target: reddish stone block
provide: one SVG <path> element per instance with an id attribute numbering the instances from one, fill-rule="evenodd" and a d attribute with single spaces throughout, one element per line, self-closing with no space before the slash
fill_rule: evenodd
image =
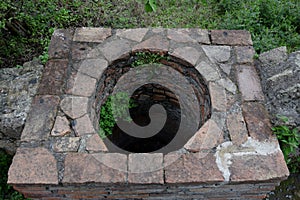
<path id="1" fill-rule="evenodd" d="M 260 82 L 260 80 L 254 66 L 242 65 L 236 67 L 237 72 L 237 76 L 239 89 L 242 95 L 243 100 L 246 101 L 254 101 L 258 100 L 260 101 L 264 100 L 264 96 L 262 90 Z"/>
<path id="2" fill-rule="evenodd" d="M 248 133 L 247 129 L 246 124 L 243 117 L 241 112 L 236 112 L 238 113 L 233 113 L 228 115 L 227 120 L 227 125 L 229 132 L 231 140 L 234 143 L 232 144 L 240 145 L 247 141 L 248 137 Z"/>
<path id="3" fill-rule="evenodd" d="M 163 172 L 163 154 L 159 153 L 153 154 L 142 153 L 144 154 L 130 154 L 128 160 L 128 168 L 129 172 L 128 177 L 128 182 L 138 184 L 136 183 L 146 184 L 144 183 L 155 184 L 162 184 L 164 183 Z"/>
<path id="4" fill-rule="evenodd" d="M 73 35 L 73 31 L 69 29 L 59 29 L 55 30 L 51 38 L 51 40 L 48 51 L 49 59 L 68 59 L 69 55 L 70 48 Z"/>
<path id="5" fill-rule="evenodd" d="M 270 123 L 268 114 L 263 105 L 259 103 L 255 102 L 247 102 L 249 103 L 244 103 L 242 106 L 243 113 L 247 126 L 249 134 L 253 139 L 260 141 L 267 141 L 276 140 L 276 136 L 272 133 L 271 129 L 271 125 Z"/>
<path id="6" fill-rule="evenodd" d="M 44 148 L 38 147 L 40 148 L 19 148 L 15 156 L 14 157 L 12 165 L 10 167 L 8 174 L 8 183 L 11 184 L 58 184 L 58 180 L 57 165 L 56 160 L 50 151 Z"/>
<path id="7" fill-rule="evenodd" d="M 248 46 L 253 44 L 250 33 L 248 31 L 242 30 L 212 30 L 211 33 L 212 42 L 213 44 L 226 45 L 241 45 Z"/>
<path id="8" fill-rule="evenodd" d="M 60 99 L 58 96 L 54 96 L 46 95 L 44 96 L 37 96 L 33 98 L 31 109 L 27 118 L 27 120 L 23 131 L 21 136 L 21 140 L 24 141 L 43 140 L 49 137 L 50 135 L 51 130 L 53 126 L 57 111 Z"/>
<path id="9" fill-rule="evenodd" d="M 254 61 L 253 56 L 254 58 L 255 51 L 253 47 L 251 46 L 238 46 L 234 48 L 236 57 L 236 60 L 238 64 L 252 64 Z"/>
<path id="10" fill-rule="evenodd" d="M 158 36 L 154 36 L 134 46 L 132 49 L 133 52 L 142 51 L 149 51 L 160 52 L 164 53 L 168 52 L 169 47 L 169 43 L 166 39 L 161 36 L 157 35 Z"/>
<path id="11" fill-rule="evenodd" d="M 98 134 L 93 134 L 92 136 L 87 139 L 86 146 L 86 150 L 90 152 L 107 152 L 108 150 L 102 139 L 100 138 Z"/>
<path id="12" fill-rule="evenodd" d="M 286 178 L 289 174 L 288 169 L 284 160 L 283 154 L 279 150 L 277 153 L 266 155 L 251 155 L 237 156 L 233 156 L 232 161 L 230 168 L 231 175 L 230 180 L 234 182 L 255 181 L 263 181 L 281 178 Z"/>
<path id="13" fill-rule="evenodd" d="M 66 156 L 65 161 L 65 166 L 64 177 L 62 183 L 70 184 L 87 183 L 91 182 L 100 183 L 125 183 L 127 178 L 127 156 L 120 154 L 111 153 L 107 154 L 103 153 L 93 154 L 71 153 Z"/>
<path id="14" fill-rule="evenodd" d="M 171 154 L 165 155 L 164 160 L 164 164 L 172 163 L 165 167 L 165 183 L 196 183 L 219 182 L 223 182 L 224 178 L 222 174 L 219 170 L 216 163 L 216 159 L 212 153 L 191 153 L 189 154 L 184 154 L 179 157 L 175 154 Z M 174 161 L 175 158 L 175 163 Z"/>
<path id="15" fill-rule="evenodd" d="M 43 72 L 42 79 L 41 79 L 37 94 L 44 95 L 61 95 L 63 92 L 63 86 L 64 86 L 67 75 L 68 65 L 68 60 L 51 60 L 49 61 L 48 61 L 45 67 Z"/>

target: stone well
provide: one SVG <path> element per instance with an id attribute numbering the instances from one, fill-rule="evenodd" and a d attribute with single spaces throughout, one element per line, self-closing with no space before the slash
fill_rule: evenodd
<path id="1" fill-rule="evenodd" d="M 9 171 L 8 183 L 27 197 L 34 199 L 170 199 L 261 199 L 283 179 L 287 177 L 289 173 L 276 138 L 271 132 L 269 118 L 264 106 L 264 96 L 261 89 L 260 81 L 253 63 L 254 51 L 250 34 L 245 31 L 149 28 L 116 30 L 101 28 L 78 28 L 74 30 L 56 30 L 52 37 L 49 50 L 49 60 L 45 67 L 38 92 L 33 101 L 32 106 L 21 137 L 21 142 Z M 131 114 L 133 121 L 126 129 L 122 129 L 122 123 L 115 127 L 112 135 L 104 139 L 99 138 L 100 109 L 110 95 L 119 91 L 128 91 L 140 104 Z M 131 65 L 134 61 L 138 52 L 160 54 L 163 58 L 157 63 L 135 68 Z M 156 108 L 152 109 L 155 104 L 164 105 Z M 138 122 L 134 119 L 141 120 L 144 116 L 145 121 Z M 158 129 L 162 124 L 164 132 Z"/>

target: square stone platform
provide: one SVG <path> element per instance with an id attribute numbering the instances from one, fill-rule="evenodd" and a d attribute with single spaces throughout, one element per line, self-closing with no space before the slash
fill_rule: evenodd
<path id="1" fill-rule="evenodd" d="M 35 97 L 21 137 L 21 142 L 9 171 L 8 183 L 29 198 L 40 199 L 146 199 L 261 199 L 283 179 L 288 176 L 289 172 L 275 135 L 272 133 L 268 115 L 264 106 L 264 96 L 261 89 L 260 81 L 253 63 L 254 52 L 250 32 L 239 30 L 216 30 L 148 28 L 116 30 L 105 28 L 78 28 L 74 30 L 56 30 L 52 37 L 49 49 L 49 59 L 44 70 L 38 93 Z M 211 116 L 186 144 L 176 151 L 167 154 L 159 153 L 133 153 L 128 155 L 120 153 L 111 153 L 98 135 L 98 125 L 95 108 L 96 90 L 99 86 L 103 73 L 109 66 L 127 58 L 134 53 L 139 51 L 156 52 L 175 57 L 194 67 L 203 77 L 208 87 L 211 100 Z"/>

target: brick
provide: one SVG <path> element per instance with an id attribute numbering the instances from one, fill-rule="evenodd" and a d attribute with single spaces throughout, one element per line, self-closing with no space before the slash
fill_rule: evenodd
<path id="1" fill-rule="evenodd" d="M 95 183 L 125 183 L 127 175 L 126 171 L 127 169 L 127 156 L 121 154 L 111 153 L 107 154 L 103 153 L 91 154 L 75 153 L 71 153 L 66 156 L 65 161 L 65 166 L 64 177 L 62 183 L 74 184 L 94 182 Z"/>
<path id="2" fill-rule="evenodd" d="M 288 169 L 284 160 L 283 154 L 279 150 L 277 153 L 265 155 L 251 155 L 237 156 L 233 156 L 232 161 L 232 165 L 231 163 L 230 170 L 231 174 L 230 179 L 233 182 L 256 181 L 263 181 L 287 177 L 289 173 Z"/>
<path id="3" fill-rule="evenodd" d="M 132 49 L 133 52 L 142 51 L 149 51 L 160 52 L 164 53 L 168 52 L 169 47 L 169 43 L 166 39 L 161 36 L 157 35 L 158 36 L 154 36 L 134 46 Z"/>
<path id="4" fill-rule="evenodd" d="M 68 59 L 73 35 L 73 31 L 69 29 L 59 29 L 55 30 L 51 37 L 51 41 L 50 41 L 48 53 L 49 57 L 49 59 Z"/>
<path id="5" fill-rule="evenodd" d="M 167 32 L 167 36 L 168 38 L 177 42 L 185 43 L 190 42 L 196 43 L 197 41 L 195 39 L 191 38 L 189 34 L 190 34 L 190 29 L 168 29 Z"/>
<path id="6" fill-rule="evenodd" d="M 54 127 L 53 127 L 51 132 L 51 136 L 63 136 L 71 133 L 71 128 L 70 130 L 69 122 L 66 117 L 63 117 L 57 116 L 55 120 Z"/>
<path id="7" fill-rule="evenodd" d="M 229 132 L 231 140 L 234 143 L 232 144 L 240 145 L 247 141 L 248 137 L 248 133 L 245 121 L 241 112 L 236 112 L 238 113 L 233 113 L 228 115 L 227 120 L 227 125 Z"/>
<path id="8" fill-rule="evenodd" d="M 203 45 L 201 46 L 208 58 L 213 62 L 218 62 L 220 63 L 228 61 L 230 59 L 231 53 L 230 54 L 231 48 L 228 46 L 217 46 L 207 45 Z"/>
<path id="9" fill-rule="evenodd" d="M 202 150 L 210 150 L 214 148 L 223 141 L 223 133 L 222 131 L 214 121 L 210 119 L 201 127 L 189 141 L 185 144 L 184 148 L 192 152 L 198 152 Z"/>
<path id="10" fill-rule="evenodd" d="M 79 67 L 78 71 L 82 73 L 92 77 L 98 80 L 99 80 L 104 70 L 108 67 L 108 63 L 106 60 L 102 59 L 85 59 L 87 60 L 83 60 Z"/>
<path id="11" fill-rule="evenodd" d="M 71 94 L 80 96 L 85 97 L 89 97 L 95 92 L 96 84 L 97 80 L 89 76 L 83 74 L 79 72 L 73 72 L 73 73 L 69 78 L 67 82 L 67 86 L 66 91 L 67 94 Z"/>
<path id="12" fill-rule="evenodd" d="M 180 47 L 174 50 L 174 52 L 170 54 L 173 56 L 180 58 L 194 66 L 198 63 L 197 62 L 201 55 L 201 53 L 196 49 L 195 48 L 186 46 L 187 47 Z"/>
<path id="13" fill-rule="evenodd" d="M 149 30 L 148 28 L 137 28 L 135 29 L 117 29 L 116 31 L 116 35 L 120 37 L 124 38 L 138 42 L 141 42 L 146 34 Z"/>
<path id="14" fill-rule="evenodd" d="M 243 100 L 246 101 L 264 100 L 264 97 L 260 83 L 260 81 L 257 73 L 254 67 L 255 66 L 242 65 L 240 65 L 236 67 L 237 71 L 237 76 L 239 89 L 242 95 Z"/>
<path id="15" fill-rule="evenodd" d="M 76 152 L 78 150 L 80 143 L 80 138 L 78 137 L 63 137 L 61 138 L 60 138 L 54 142 L 53 143 L 53 150 L 56 152 Z"/>
<path id="16" fill-rule="evenodd" d="M 163 155 L 162 153 L 158 153 L 152 154 L 142 153 L 144 154 L 129 154 L 128 163 L 129 174 L 128 175 L 128 182 L 138 184 L 136 183 L 146 184 L 144 183 L 155 184 L 162 184 L 164 183 L 163 172 Z"/>
<path id="17" fill-rule="evenodd" d="M 111 30 L 111 28 L 96 28 L 88 27 L 84 27 L 82 28 L 76 28 L 74 36 L 73 41 L 84 42 L 90 42 L 99 43 L 103 42 L 106 38 L 110 37 L 112 33 Z"/>
<path id="18" fill-rule="evenodd" d="M 224 180 L 222 173 L 219 170 L 215 161 L 216 159 L 212 153 L 202 154 L 204 153 L 193 153 L 189 154 L 185 154 L 181 155 L 179 159 L 176 159 L 176 161 L 166 167 L 165 168 L 165 183 L 175 183 L 177 184 L 182 183 L 198 183 L 219 182 L 223 182 Z M 178 156 L 173 154 L 169 154 L 164 156 L 164 162 L 167 163 L 171 161 L 168 161 L 174 159 L 174 157 Z"/>
<path id="19" fill-rule="evenodd" d="M 60 106 L 64 113 L 73 119 L 75 119 L 81 117 L 85 114 L 87 113 L 88 105 L 88 99 L 89 98 L 85 97 L 67 96 L 61 101 Z"/>
<path id="20" fill-rule="evenodd" d="M 58 96 L 54 96 L 46 95 L 44 96 L 38 96 L 34 97 L 31 108 L 30 112 L 29 112 L 25 126 L 21 136 L 21 140 L 23 141 L 34 140 L 43 140 L 49 137 L 52 128 L 54 123 L 57 110 L 60 99 Z"/>
<path id="21" fill-rule="evenodd" d="M 249 103 L 244 103 L 242 106 L 243 115 L 247 125 L 248 131 L 250 136 L 256 140 L 261 141 L 269 141 L 276 140 L 276 136 L 272 133 L 271 128 L 271 126 L 268 113 L 267 112 L 262 104 L 257 102 L 247 102 Z"/>
<path id="22" fill-rule="evenodd" d="M 93 134 L 92 136 L 87 139 L 86 146 L 86 150 L 90 152 L 107 152 L 108 150 L 103 141 L 99 136 L 98 134 Z"/>
<path id="23" fill-rule="evenodd" d="M 250 33 L 248 31 L 242 30 L 212 30 L 211 33 L 212 42 L 213 44 L 226 45 L 239 45 L 248 46 L 253 44 Z"/>
<path id="24" fill-rule="evenodd" d="M 253 47 L 251 46 L 238 46 L 234 48 L 236 57 L 236 60 L 238 64 L 251 64 L 255 61 L 253 59 L 254 57 L 255 51 Z"/>
<path id="25" fill-rule="evenodd" d="M 66 77 L 67 79 L 68 61 L 66 60 L 49 60 L 46 65 L 44 69 L 41 81 L 37 93 L 41 95 L 59 95 L 63 93 L 63 87 L 65 83 Z"/>
<path id="26" fill-rule="evenodd" d="M 53 155 L 45 148 L 40 147 L 38 148 L 19 148 L 15 156 L 14 157 L 12 165 L 10 167 L 8 174 L 8 183 L 11 184 L 58 184 L 57 164 L 55 159 Z"/>
<path id="27" fill-rule="evenodd" d="M 87 134 L 91 134 L 95 133 L 95 130 L 89 116 L 88 115 L 88 114 L 85 115 L 75 120 L 74 125 L 74 129 L 76 133 L 80 136 L 87 135 Z"/>

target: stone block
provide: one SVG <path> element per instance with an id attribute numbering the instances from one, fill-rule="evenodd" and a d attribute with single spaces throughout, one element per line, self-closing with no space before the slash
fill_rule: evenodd
<path id="1" fill-rule="evenodd" d="M 55 120 L 54 127 L 53 127 L 51 132 L 51 136 L 63 136 L 71 133 L 70 124 L 66 117 L 57 116 Z"/>
<path id="2" fill-rule="evenodd" d="M 82 42 L 89 42 L 100 43 L 104 41 L 106 39 L 111 36 L 112 32 L 111 28 L 96 28 L 88 27 L 85 27 L 81 28 L 76 28 L 74 36 L 73 41 Z"/>
<path id="3" fill-rule="evenodd" d="M 97 47 L 102 53 L 108 61 L 110 63 L 119 59 L 129 57 L 129 53 L 131 52 L 131 45 L 132 45 L 130 41 L 123 39 L 116 39 L 114 40 L 109 42 L 103 45 Z"/>
<path id="4" fill-rule="evenodd" d="M 167 32 L 167 38 L 170 38 L 168 39 L 173 40 L 177 42 L 184 43 L 190 42 L 195 43 L 197 43 L 197 41 L 190 36 L 190 30 L 188 29 L 168 29 Z"/>
<path id="5" fill-rule="evenodd" d="M 85 97 L 67 96 L 61 101 L 60 106 L 64 113 L 73 119 L 75 119 L 81 117 L 85 114 L 87 113 L 88 107 L 88 99 L 89 98 Z"/>
<path id="6" fill-rule="evenodd" d="M 231 48 L 228 46 L 220 46 L 206 45 L 202 45 L 202 48 L 207 56 L 211 61 L 215 63 L 216 62 L 221 63 L 225 62 L 229 60 L 231 55 Z"/>
<path id="7" fill-rule="evenodd" d="M 90 152 L 107 152 L 108 150 L 102 139 L 100 138 L 98 134 L 93 134 L 92 136 L 87 139 L 86 146 L 86 150 Z"/>
<path id="8" fill-rule="evenodd" d="M 53 150 L 56 152 L 77 152 L 78 149 L 80 144 L 80 138 L 78 137 L 63 137 L 58 139 L 54 142 L 53 143 Z"/>
<path id="9" fill-rule="evenodd" d="M 239 89 L 242 95 L 243 100 L 246 101 L 254 101 L 258 100 L 260 101 L 264 100 L 264 96 L 262 90 L 260 82 L 260 80 L 254 66 L 242 65 L 240 65 L 236 67 L 237 72 L 237 76 Z"/>
<path id="10" fill-rule="evenodd" d="M 221 86 L 218 84 L 211 82 L 209 84 L 209 89 L 211 98 L 212 108 L 213 109 L 217 111 L 226 111 L 227 102 L 225 89 Z"/>
<path id="11" fill-rule="evenodd" d="M 252 38 L 251 40 L 251 35 L 248 31 L 242 30 L 212 30 L 211 33 L 212 42 L 213 44 L 224 45 L 241 45 L 246 46 L 253 45 Z"/>
<path id="12" fill-rule="evenodd" d="M 10 167 L 8 174 L 8 183 L 11 184 L 58 184 L 58 180 L 57 165 L 56 161 L 54 157 L 49 150 L 44 148 L 40 147 L 38 148 L 19 148 L 15 156 L 14 157 L 12 165 Z"/>
<path id="13" fill-rule="evenodd" d="M 128 177 L 128 181 L 129 183 L 140 184 L 162 184 L 164 183 L 163 172 L 163 154 L 161 153 L 150 154 L 144 153 L 140 153 L 142 154 L 129 154 L 128 161 L 128 168 L 129 172 Z"/>
<path id="14" fill-rule="evenodd" d="M 248 133 L 245 121 L 241 112 L 236 112 L 238 113 L 232 113 L 228 115 L 227 120 L 227 125 L 229 132 L 231 140 L 235 145 L 240 145 L 247 141 L 248 137 Z"/>
<path id="15" fill-rule="evenodd" d="M 95 130 L 89 116 L 88 115 L 88 114 L 85 115 L 75 120 L 74 124 L 74 128 L 77 135 L 78 134 L 79 136 L 88 135 L 86 134 L 91 134 L 95 133 Z"/>
<path id="16" fill-rule="evenodd" d="M 169 46 L 169 41 L 164 38 L 161 36 L 157 35 L 152 37 L 134 46 L 132 49 L 133 52 L 144 51 L 149 51 L 160 52 L 164 53 L 168 52 Z"/>
<path id="17" fill-rule="evenodd" d="M 87 60 L 83 60 L 79 67 L 78 71 L 82 73 L 92 77 L 98 80 L 99 80 L 104 70 L 108 67 L 108 63 L 106 60 L 102 59 L 85 59 Z"/>
<path id="18" fill-rule="evenodd" d="M 165 183 L 177 183 L 175 184 L 183 183 L 198 183 L 219 182 L 223 182 L 224 178 L 222 174 L 219 170 L 216 163 L 216 159 L 212 153 L 195 153 L 185 154 L 181 155 L 179 159 L 177 159 L 178 155 L 174 154 L 169 154 L 165 155 L 164 159 L 164 163 L 171 162 L 173 164 L 168 165 L 165 169 Z M 175 156 L 176 161 L 173 162 Z"/>
<path id="19" fill-rule="evenodd" d="M 254 49 L 252 46 L 238 46 L 234 48 L 236 57 L 236 62 L 239 64 L 252 64 L 254 61 L 255 50 Z"/>
<path id="20" fill-rule="evenodd" d="M 69 78 L 67 82 L 67 86 L 66 91 L 67 94 L 71 94 L 84 97 L 90 97 L 95 91 L 96 84 L 97 80 L 89 76 L 83 74 L 79 72 L 73 72 L 73 73 Z"/>
<path id="21" fill-rule="evenodd" d="M 27 119 L 24 129 L 22 133 L 21 140 L 26 141 L 43 140 L 49 137 L 50 135 L 51 130 L 53 126 L 58 106 L 60 99 L 58 96 L 54 96 L 47 95 L 43 96 L 37 96 L 33 99 L 32 106 Z"/>
<path id="22" fill-rule="evenodd" d="M 280 150 L 276 153 L 267 155 L 251 155 L 237 156 L 233 156 L 232 161 L 230 168 L 231 173 L 230 180 L 233 182 L 257 181 L 264 181 L 281 178 L 285 178 L 290 175 L 283 156 Z"/>
<path id="23" fill-rule="evenodd" d="M 116 31 L 116 35 L 120 37 L 124 38 L 138 42 L 141 42 L 146 34 L 149 30 L 148 28 L 138 28 L 136 29 L 117 29 Z"/>
<path id="24" fill-rule="evenodd" d="M 49 60 L 45 66 L 38 90 L 38 94 L 43 95 L 60 95 L 63 93 L 63 89 L 67 76 L 68 64 L 68 60 Z"/>
<path id="25" fill-rule="evenodd" d="M 94 182 L 95 183 L 126 183 L 127 174 L 126 169 L 127 171 L 127 156 L 120 154 L 115 154 L 111 153 L 109 154 L 101 153 L 95 154 L 73 153 L 69 153 L 65 159 L 65 166 L 64 177 L 62 181 L 63 184 L 71 184 L 90 183 Z"/>
<path id="26" fill-rule="evenodd" d="M 204 77 L 206 81 L 215 81 L 220 79 L 221 78 L 219 73 L 216 67 L 211 63 L 209 63 L 205 61 L 201 61 L 196 67 L 197 71 Z"/>
<path id="27" fill-rule="evenodd" d="M 50 41 L 48 53 L 49 57 L 49 59 L 68 59 L 69 57 L 69 53 L 71 45 L 73 35 L 73 31 L 69 29 L 58 29 L 56 30 L 55 30 L 51 37 L 51 41 Z"/>
<path id="28" fill-rule="evenodd" d="M 174 50 L 171 54 L 173 56 L 180 58 L 189 63 L 193 66 L 194 66 L 198 63 L 197 62 L 201 55 L 201 52 L 200 52 L 196 49 L 192 47 L 187 46 L 185 47 L 180 47 Z"/>

